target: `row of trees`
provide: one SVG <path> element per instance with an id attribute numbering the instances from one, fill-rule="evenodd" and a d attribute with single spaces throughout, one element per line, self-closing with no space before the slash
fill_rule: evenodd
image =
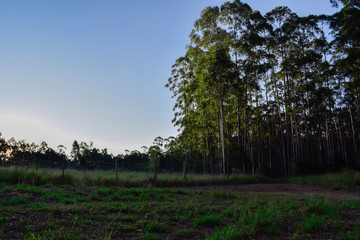
<path id="1" fill-rule="evenodd" d="M 342 10 L 331 16 L 324 15 L 300 17 L 286 7 L 277 7 L 264 15 L 239 0 L 226 2 L 220 7 L 206 7 L 194 24 L 194 28 L 190 35 L 190 42 L 183 57 L 178 58 L 172 68 L 172 74 L 165 86 L 171 90 L 176 101 L 174 106 L 175 116 L 173 121 L 180 133 L 173 144 L 184 153 L 183 174 L 186 175 L 187 164 L 197 162 L 201 164 L 204 172 L 215 172 L 228 173 L 232 167 L 238 167 L 249 173 L 286 176 L 298 172 L 322 171 L 336 169 L 342 166 L 353 166 L 358 159 L 360 112 L 359 108 L 360 86 L 360 15 L 359 2 L 355 0 L 342 0 Z M 339 1 L 331 0 L 333 6 L 338 6 Z"/>
<path id="2" fill-rule="evenodd" d="M 180 172 L 182 167 L 181 162 L 176 159 L 171 155 L 167 153 L 166 149 L 173 138 L 165 139 L 158 137 L 155 139 L 153 145 L 149 147 L 142 147 L 142 152 L 136 150 L 132 151 L 125 150 L 125 154 L 120 154 L 116 156 L 108 153 L 107 149 L 99 149 L 93 146 L 92 142 L 89 143 L 74 141 L 71 149 L 67 150 L 63 145 L 59 145 L 55 151 L 43 140 L 40 145 L 33 143 L 28 143 L 24 140 L 16 141 L 13 137 L 7 141 L 0 135 L 0 166 L 18 166 L 29 167 L 52 168 L 61 168 L 65 172 L 65 168 L 69 168 L 81 170 L 104 170 L 127 171 L 150 171 L 155 173 L 160 172 Z"/>

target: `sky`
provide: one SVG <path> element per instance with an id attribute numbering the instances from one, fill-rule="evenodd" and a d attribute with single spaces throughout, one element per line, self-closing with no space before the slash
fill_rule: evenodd
<path id="1" fill-rule="evenodd" d="M 126 150 L 141 150 L 141 146 L 150 146 L 158 135 L 165 138 L 179 134 L 172 123 L 174 101 L 169 90 L 164 87 L 171 74 L 171 67 L 176 59 L 184 55 L 194 21 L 200 16 L 201 10 L 207 6 L 219 6 L 225 1 L 213 0 L 139 0 L 135 1 L 114 0 L 2 0 L 0 7 L 0 131 L 6 140 L 13 138 L 39 144 L 45 140 L 54 150 L 59 145 L 64 145 L 69 151 L 74 140 L 88 142 L 92 141 L 97 148 L 105 148 L 114 155 L 121 154 Z M 332 8 L 329 0 L 242 0 L 253 8 L 264 14 L 277 6 L 287 6 L 294 12 L 301 16 L 312 14 L 331 14 L 338 10 Z"/>

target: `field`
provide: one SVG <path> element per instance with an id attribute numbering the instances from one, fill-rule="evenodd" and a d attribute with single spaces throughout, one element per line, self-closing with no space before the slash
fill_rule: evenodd
<path id="1" fill-rule="evenodd" d="M 64 184 L 58 185 L 47 183 L 39 185 L 20 182 L 12 184 L 2 182 L 0 190 L 0 239 L 360 239 L 360 195 L 329 194 L 319 191 L 296 194 L 263 191 L 255 193 L 261 185 L 208 185 L 203 187 L 195 186 L 200 181 L 207 183 L 216 181 L 210 177 L 206 182 L 204 177 L 193 176 L 192 186 L 174 187 L 153 187 L 147 182 L 147 186 L 137 187 L 87 185 L 80 181 L 75 185 Z M 282 186 L 275 184 L 267 184 L 267 186 Z M 171 181 L 162 179 L 169 185 Z M 216 179 L 217 183 L 225 180 Z M 334 193 L 339 193 L 339 191 L 329 190 Z M 177 184 L 182 181 L 176 179 Z M 132 184 L 139 182 L 134 180 Z"/>

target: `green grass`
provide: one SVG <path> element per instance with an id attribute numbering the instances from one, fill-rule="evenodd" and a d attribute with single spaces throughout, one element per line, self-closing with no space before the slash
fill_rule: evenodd
<path id="1" fill-rule="evenodd" d="M 141 172 L 120 172 L 118 181 L 116 181 L 114 171 L 79 171 L 71 169 L 67 169 L 65 172 L 65 177 L 61 179 L 61 170 L 53 169 L 22 168 L 18 167 L 12 167 L 6 168 L 0 167 L 0 182 L 3 184 L 25 186 L 60 186 L 64 188 L 72 187 L 95 186 L 103 186 L 104 188 L 99 190 L 99 194 L 104 194 L 108 191 L 106 187 L 118 186 L 119 187 L 146 187 L 150 186 L 161 187 L 174 187 L 197 186 L 217 185 L 238 184 L 268 182 L 269 180 L 265 177 L 249 175 L 237 175 L 233 176 L 217 175 L 208 175 L 188 174 L 186 179 L 182 178 L 182 174 L 158 174 L 156 182 L 152 180 L 152 174 Z"/>
<path id="2" fill-rule="evenodd" d="M 101 186 L 104 188 L 99 190 L 99 194 L 107 194 L 111 187 L 171 187 L 204 186 L 218 185 L 241 184 L 257 183 L 280 182 L 299 184 L 305 184 L 318 185 L 334 189 L 348 189 L 360 185 L 360 171 L 346 170 L 340 173 L 332 173 L 321 175 L 292 177 L 284 179 L 271 180 L 265 177 L 250 175 L 233 175 L 229 176 L 223 175 L 206 175 L 190 174 L 184 179 L 181 174 L 158 174 L 156 181 L 153 181 L 151 173 L 137 172 L 119 172 L 119 181 L 116 181 L 114 171 L 79 171 L 71 169 L 66 169 L 64 179 L 61 178 L 61 170 L 11 167 L 8 168 L 0 167 L 0 183 L 3 185 L 17 185 L 25 191 L 35 192 L 40 190 L 34 186 L 49 187 L 54 185 L 64 188 L 72 187 L 97 186 Z M 227 196 L 222 193 L 214 194 L 213 198 L 232 198 L 231 193 Z"/>
<path id="3" fill-rule="evenodd" d="M 355 240 L 360 239 L 360 221 L 357 221 L 354 228 L 353 229 L 348 231 L 345 233 L 344 234 L 344 239 L 349 240 Z"/>
<path id="4" fill-rule="evenodd" d="M 99 187 L 69 187 L 49 186 L 35 187 L 22 185 L 7 185 L 0 197 L 0 239 L 14 238 L 21 239 L 176 239 L 276 239 L 285 235 L 300 239 L 311 237 L 315 239 L 325 233 L 336 239 L 357 239 L 360 233 L 360 211 L 358 202 L 353 200 L 341 200 L 326 198 L 318 196 L 294 196 L 267 194 L 248 194 L 223 190 L 198 190 L 170 188 L 145 188 Z M 19 235 L 14 237 L 14 231 Z"/>
<path id="5" fill-rule="evenodd" d="M 61 170 L 10 168 L 0 168 L 0 239 L 15 238 L 24 239 L 121 239 L 125 238 L 144 239 L 249 239 L 276 239 L 285 235 L 292 239 L 303 239 L 310 236 L 315 239 L 324 234 L 331 234 L 332 238 L 351 239 L 360 239 L 360 201 L 355 200 L 335 199 L 311 195 L 293 196 L 269 194 L 242 193 L 224 189 L 198 188 L 186 188 L 190 186 L 204 186 L 234 184 L 269 182 L 267 178 L 245 175 L 229 176 L 217 175 L 213 176 L 189 174 L 185 180 L 181 175 L 159 174 L 156 183 L 150 181 L 151 175 L 147 173 L 119 173 L 119 181 L 115 181 L 115 174 L 110 171 L 100 171 L 86 172 L 67 169 L 65 179 L 61 180 Z M 347 170 L 342 173 L 284 179 L 278 181 L 284 182 L 319 185 L 336 189 L 341 188 L 347 189 L 359 185 L 359 172 Z M 16 231 L 17 236 L 10 235 Z"/>
<path id="6" fill-rule="evenodd" d="M 360 173 L 359 171 L 351 170 L 344 170 L 343 172 L 337 173 L 330 173 L 321 175 L 317 175 L 297 177 L 293 177 L 286 179 L 281 179 L 278 181 L 283 182 L 284 182 L 296 184 L 302 184 L 317 185 L 329 188 L 336 189 L 350 189 L 354 187 L 355 186 L 359 186 L 360 184 Z"/>
<path id="7" fill-rule="evenodd" d="M 305 232 L 316 232 L 324 230 L 325 226 L 325 219 L 323 216 L 319 216 L 316 214 L 312 214 L 310 215 L 305 217 L 301 224 L 301 230 Z"/>
<path id="8" fill-rule="evenodd" d="M 210 237 L 205 238 L 208 240 L 235 240 L 240 238 L 242 234 L 241 233 L 238 228 L 230 226 L 226 226 L 225 228 L 216 230 L 214 234 Z"/>
<path id="9" fill-rule="evenodd" d="M 11 199 L 5 200 L 3 202 L 3 204 L 6 205 L 16 205 L 23 204 L 27 202 L 27 198 L 22 196 L 14 196 L 10 198 Z"/>
<path id="10" fill-rule="evenodd" d="M 222 225 L 223 221 L 221 217 L 219 216 L 214 215 L 210 214 L 211 215 L 207 215 L 200 217 L 198 217 L 195 221 L 195 222 L 197 226 L 212 227 L 217 227 Z"/>

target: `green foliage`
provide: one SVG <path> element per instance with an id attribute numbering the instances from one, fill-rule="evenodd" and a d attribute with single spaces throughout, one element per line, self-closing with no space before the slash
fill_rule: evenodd
<path id="1" fill-rule="evenodd" d="M 351 231 L 347 231 L 345 234 L 344 239 L 349 240 L 353 240 L 360 239 L 360 221 L 357 221 L 353 230 Z"/>
<path id="2" fill-rule="evenodd" d="M 222 225 L 223 221 L 221 217 L 220 216 L 209 214 L 211 215 L 207 215 L 199 217 L 195 220 L 195 222 L 197 226 L 214 227 L 218 227 Z"/>
<path id="3" fill-rule="evenodd" d="M 182 237 L 180 238 L 186 239 L 190 238 L 191 234 L 191 230 L 189 230 L 189 229 L 185 227 L 183 228 L 182 229 L 178 231 L 177 236 Z"/>
<path id="4" fill-rule="evenodd" d="M 301 230 L 307 232 L 315 232 L 324 230 L 326 222 L 325 223 L 325 218 L 316 214 L 313 213 L 312 215 L 306 216 L 301 224 Z"/>
<path id="5" fill-rule="evenodd" d="M 235 227 L 227 226 L 220 230 L 219 228 L 210 238 L 206 238 L 206 239 L 211 240 L 232 240 L 239 239 L 241 236 L 241 232 Z"/>
<path id="6" fill-rule="evenodd" d="M 0 225 L 3 225 L 7 223 L 9 219 L 7 218 L 9 217 L 4 216 L 0 216 Z"/>
<path id="7" fill-rule="evenodd" d="M 140 238 L 143 240 L 156 240 L 160 239 L 157 235 L 150 233 L 146 233 Z"/>
<path id="8" fill-rule="evenodd" d="M 101 195 L 105 196 L 110 194 L 112 190 L 109 188 L 98 188 L 97 191 L 98 194 Z"/>
<path id="9" fill-rule="evenodd" d="M 167 224 L 162 222 L 154 221 L 149 221 L 146 225 L 145 227 L 144 225 L 144 231 L 147 232 L 151 233 L 160 232 L 165 232 L 167 228 Z"/>
<path id="10" fill-rule="evenodd" d="M 46 200 L 56 200 L 60 202 L 61 203 L 69 204 L 73 204 L 76 203 L 76 198 L 74 194 L 74 193 L 64 190 L 58 190 L 60 191 L 52 192 L 44 192 L 42 196 L 43 199 Z"/>
<path id="11" fill-rule="evenodd" d="M 272 235 L 277 234 L 279 231 L 278 224 L 281 219 L 280 209 L 274 206 L 269 205 L 265 208 L 257 208 L 255 212 L 253 213 L 250 208 L 244 208 L 240 216 L 239 221 L 239 226 L 243 234 L 247 235 L 252 234 L 258 231 L 266 232 L 267 234 Z"/>
<path id="12" fill-rule="evenodd" d="M 304 204 L 307 208 L 306 211 L 310 213 L 319 214 L 324 215 L 322 214 L 331 215 L 336 215 L 338 211 L 336 207 L 330 201 L 330 200 L 323 198 L 312 198 L 307 201 L 306 200 Z"/>
<path id="13" fill-rule="evenodd" d="M 3 204 L 6 205 L 14 205 L 23 204 L 27 202 L 27 198 L 26 198 L 22 196 L 14 196 L 10 198 L 11 199 L 5 200 L 3 202 Z"/>
<path id="14" fill-rule="evenodd" d="M 50 208 L 50 206 L 48 204 L 38 201 L 34 202 L 33 202 L 28 206 L 29 208 L 30 209 L 34 211 L 49 210 Z"/>

